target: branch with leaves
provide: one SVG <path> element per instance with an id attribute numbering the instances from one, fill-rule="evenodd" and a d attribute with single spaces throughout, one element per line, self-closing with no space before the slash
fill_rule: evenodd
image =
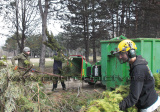
<path id="1" fill-rule="evenodd" d="M 60 46 L 56 39 L 54 37 L 52 31 L 50 35 L 49 33 L 50 32 L 46 30 L 47 41 L 43 43 L 45 44 L 45 45 L 53 50 L 59 51 L 60 50 L 64 49 L 64 48 Z"/>
<path id="2" fill-rule="evenodd" d="M 64 61 L 64 58 L 61 56 L 65 54 L 62 53 L 62 49 L 63 51 L 64 47 L 60 46 L 56 39 L 54 38 L 53 33 L 49 34 L 49 31 L 46 30 L 47 41 L 43 43 L 48 47 L 51 48 L 53 51 L 57 51 L 57 55 L 53 57 L 55 60 L 59 60 Z"/>

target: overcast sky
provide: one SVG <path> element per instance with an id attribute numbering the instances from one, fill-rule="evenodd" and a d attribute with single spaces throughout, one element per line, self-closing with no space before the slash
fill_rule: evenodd
<path id="1" fill-rule="evenodd" d="M 0 47 L 2 47 L 4 45 L 7 38 L 8 37 L 4 35 L 10 34 L 7 32 L 9 32 L 8 29 L 3 27 L 5 25 L 3 21 L 2 23 L 2 19 L 0 16 Z M 54 22 L 50 21 L 50 26 L 49 24 L 48 29 L 50 32 L 51 30 L 54 36 L 58 34 L 58 33 L 63 31 L 64 30 L 60 28 L 61 23 L 57 21 L 52 21 Z"/>
<path id="2" fill-rule="evenodd" d="M 4 22 L 2 22 L 2 18 L 0 17 L 0 48 L 2 46 L 5 44 L 6 36 L 3 36 L 6 35 L 8 32 L 5 28 L 2 27 L 5 25 Z M 3 34 L 5 34 L 3 35 Z"/>

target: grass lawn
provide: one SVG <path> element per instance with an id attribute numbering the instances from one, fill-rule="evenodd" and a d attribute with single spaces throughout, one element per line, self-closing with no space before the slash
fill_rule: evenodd
<path id="1" fill-rule="evenodd" d="M 54 59 L 50 58 L 45 58 L 45 71 L 48 72 L 52 73 L 53 71 L 53 65 Z M 39 58 L 31 58 L 30 60 L 34 65 L 33 69 L 34 68 L 36 68 L 34 69 L 39 70 Z M 92 65 L 93 63 L 93 58 L 91 55 L 89 58 L 89 61 Z M 97 61 L 100 61 L 101 59 L 101 57 L 99 56 L 97 56 Z M 7 63 L 11 64 L 11 60 L 8 60 Z M 18 63 L 17 59 L 16 61 L 16 65 Z"/>
<path id="2" fill-rule="evenodd" d="M 53 65 L 54 59 L 50 58 L 46 58 L 45 61 L 45 67 L 49 68 L 47 67 L 53 67 Z M 39 58 L 31 58 L 31 61 L 37 69 L 39 66 Z M 89 58 L 89 62 L 92 63 L 93 61 L 93 57 L 90 56 Z M 101 57 L 97 57 L 97 61 L 100 61 L 101 59 Z"/>
<path id="3" fill-rule="evenodd" d="M 53 65 L 54 60 L 50 58 L 46 58 L 45 61 L 45 67 L 52 67 Z M 33 63 L 35 67 L 39 67 L 39 59 L 37 58 L 31 58 L 30 62 L 31 61 Z"/>

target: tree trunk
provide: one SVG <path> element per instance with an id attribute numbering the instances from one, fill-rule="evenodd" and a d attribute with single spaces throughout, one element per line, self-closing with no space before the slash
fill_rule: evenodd
<path id="1" fill-rule="evenodd" d="M 92 36 L 93 40 L 92 38 L 93 50 L 93 61 L 95 64 L 96 60 L 96 45 L 95 41 L 96 41 L 95 28 L 95 16 L 93 16 L 92 19 Z M 93 1 L 92 9 L 93 13 L 92 11 L 93 15 L 96 15 L 94 14 L 95 10 L 94 12 L 95 5 L 95 2 Z"/>
<path id="2" fill-rule="evenodd" d="M 114 18 L 113 7 L 111 13 L 112 11 L 112 23 L 113 27 L 112 25 L 112 30 L 113 34 L 112 32 L 112 38 L 114 38 L 115 31 L 113 30 L 115 30 L 114 23 Z"/>
<path id="3" fill-rule="evenodd" d="M 41 71 L 44 71 L 45 67 L 45 59 L 46 47 L 43 43 L 44 42 L 46 41 L 46 32 L 45 34 L 46 29 L 45 24 L 44 26 L 42 22 L 42 43 L 41 49 L 40 58 L 39 66 Z"/>
<path id="4" fill-rule="evenodd" d="M 119 14 L 117 9 L 116 21 L 116 36 L 119 36 L 119 18 L 118 20 Z"/>
<path id="5" fill-rule="evenodd" d="M 46 46 L 42 43 L 46 41 L 46 34 L 47 22 L 48 8 L 49 8 L 48 3 L 50 1 L 46 0 L 45 1 L 45 7 L 44 12 L 42 8 L 41 0 L 38 0 L 38 3 L 41 16 L 42 20 L 42 42 L 41 51 L 39 65 L 41 71 L 44 71 L 45 67 L 45 60 Z"/>
<path id="6" fill-rule="evenodd" d="M 21 2 L 22 10 L 22 36 L 21 43 L 20 52 L 23 52 L 24 44 L 25 37 L 26 23 L 26 19 L 25 21 L 26 15 L 26 6 L 25 8 L 26 4 L 26 0 L 23 1 L 25 2 Z"/>
<path id="7" fill-rule="evenodd" d="M 121 17 L 120 30 L 120 35 L 123 35 L 124 29 L 124 17 L 125 9 L 125 5 L 123 1 L 122 2 L 122 12 Z"/>
<path id="8" fill-rule="evenodd" d="M 19 41 L 19 28 L 17 27 L 19 27 L 18 14 L 19 13 L 18 10 L 18 6 L 19 0 L 16 0 L 16 26 L 15 24 L 16 30 L 16 40 L 18 44 L 19 48 L 21 48 L 21 45 Z"/>
<path id="9" fill-rule="evenodd" d="M 88 14 L 86 15 L 84 15 L 85 20 L 84 25 L 84 32 L 85 36 L 84 34 L 85 42 L 85 55 L 86 61 L 89 61 L 89 40 L 88 27 L 89 27 L 88 24 Z M 86 11 L 87 9 L 87 5 L 85 4 L 84 10 Z"/>
<path id="10" fill-rule="evenodd" d="M 95 38 L 96 38 L 94 34 L 93 36 L 93 61 L 95 64 L 96 60 L 96 47 Z"/>
<path id="11" fill-rule="evenodd" d="M 127 17 L 127 26 L 126 33 L 126 37 L 130 37 L 130 20 L 131 16 L 130 5 L 128 5 L 128 14 L 125 15 L 129 15 Z"/>
<path id="12" fill-rule="evenodd" d="M 87 19 L 89 18 L 85 17 L 86 19 L 84 20 L 86 20 L 85 24 L 86 22 L 85 26 L 84 30 L 85 29 L 84 35 L 85 34 L 84 36 L 85 40 L 85 55 L 86 61 L 89 61 L 89 44 L 88 31 L 88 27 L 87 29 L 88 25 L 88 22 L 87 24 L 88 20 Z"/>

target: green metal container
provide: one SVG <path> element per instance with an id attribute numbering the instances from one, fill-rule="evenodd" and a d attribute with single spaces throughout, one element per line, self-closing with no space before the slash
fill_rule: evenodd
<path id="1" fill-rule="evenodd" d="M 128 83 L 130 78 L 129 75 L 129 65 L 128 63 L 120 64 L 120 63 L 116 57 L 116 56 L 112 54 L 112 51 L 116 51 L 116 47 L 117 48 L 120 41 L 122 41 L 122 39 L 119 40 L 117 37 L 113 39 L 105 41 L 101 41 L 101 73 L 102 77 L 101 78 L 102 84 L 106 86 L 107 90 L 108 89 L 114 88 L 120 85 L 124 85 Z M 135 39 L 130 39 L 133 41 L 134 41 L 137 47 L 136 54 L 138 55 L 142 55 L 148 62 L 148 64 L 153 74 L 154 73 L 159 73 L 160 71 L 160 39 L 150 38 L 139 38 Z M 121 36 L 121 38 L 125 39 L 125 37 Z"/>

